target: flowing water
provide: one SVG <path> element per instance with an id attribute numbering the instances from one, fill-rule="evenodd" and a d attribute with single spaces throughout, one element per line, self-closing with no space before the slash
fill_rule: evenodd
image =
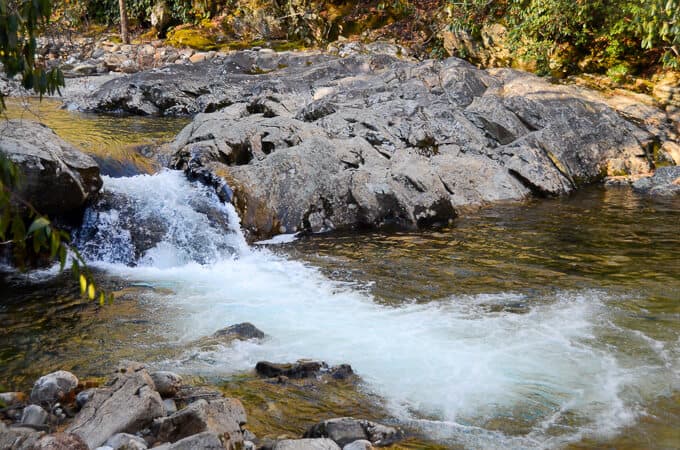
<path id="1" fill-rule="evenodd" d="M 210 191 L 186 180 L 180 172 L 162 171 L 156 174 L 104 179 L 105 197 L 125 200 L 90 209 L 78 238 L 101 283 L 118 297 L 113 306 L 103 308 L 80 304 L 69 279 L 52 271 L 11 276 L 1 285 L 5 299 L 0 309 L 0 378 L 10 388 L 25 388 L 37 374 L 59 366 L 88 375 L 101 375 L 121 358 L 137 358 L 187 374 L 232 381 L 252 369 L 258 360 L 287 362 L 302 358 L 322 359 L 330 364 L 349 363 L 364 381 L 363 390 L 378 399 L 388 416 L 450 448 L 557 448 L 561 447 L 672 448 L 680 447 L 680 257 L 680 198 L 652 202 L 627 190 L 593 188 L 567 198 L 493 207 L 457 220 L 451 228 L 434 231 L 314 235 L 276 246 L 246 245 L 233 207 L 220 204 Z M 269 335 L 262 342 L 242 342 L 205 349 L 191 343 L 229 324 L 250 321 Z M 319 411 L 334 403 L 317 399 Z"/>

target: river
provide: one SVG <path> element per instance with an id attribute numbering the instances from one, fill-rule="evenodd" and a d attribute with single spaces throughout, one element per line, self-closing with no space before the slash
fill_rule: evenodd
<path id="1" fill-rule="evenodd" d="M 116 303 L 105 307 L 83 304 L 69 275 L 50 270 L 5 276 L 0 316 L 0 382 L 5 389 L 26 389 L 39 374 L 62 367 L 89 376 L 100 376 L 121 359 L 138 359 L 217 383 L 251 371 L 258 360 L 285 362 L 303 358 L 321 359 L 331 364 L 349 363 L 363 380 L 362 387 L 392 419 L 449 448 L 676 448 L 680 446 L 680 220 L 680 198 L 652 201 L 623 188 L 591 187 L 569 197 L 493 206 L 457 219 L 450 228 L 415 232 L 334 233 L 285 239 L 278 245 L 246 245 L 232 206 L 221 205 L 207 189 L 186 180 L 180 172 L 161 170 L 144 156 L 143 146 L 170 139 L 187 121 L 82 115 L 56 109 L 54 102 L 43 102 L 36 113 L 61 136 L 105 162 L 104 191 L 131 199 L 132 209 L 88 213 L 82 246 L 102 286 L 117 293 Z M 250 321 L 269 336 L 264 340 L 206 349 L 192 346 L 192 342 L 230 324 Z M 166 237 L 137 259 L 126 248 L 132 242 L 125 223 L 142 223 L 150 217 L 163 217 Z M 24 114 L 17 104 L 10 106 L 10 116 Z M 215 225 L 214 214 L 221 216 L 227 228 Z"/>

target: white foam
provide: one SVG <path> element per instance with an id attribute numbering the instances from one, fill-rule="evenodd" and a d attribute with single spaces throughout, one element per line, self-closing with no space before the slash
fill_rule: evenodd
<path id="1" fill-rule="evenodd" d="M 299 233 L 291 233 L 287 234 L 280 234 L 273 237 L 269 239 L 255 242 L 255 244 L 260 245 L 278 245 L 290 243 L 294 242 L 299 238 Z"/>
<path id="2" fill-rule="evenodd" d="M 623 359 L 614 345 L 601 342 L 602 327 L 625 343 L 632 333 L 608 323 L 609 299 L 599 291 L 559 292 L 548 297 L 526 297 L 512 292 L 453 297 L 426 304 L 409 303 L 395 308 L 377 304 L 366 291 L 350 284 L 331 281 L 314 268 L 276 255 L 265 248 L 249 249 L 239 232 L 228 240 L 239 252 L 223 253 L 208 264 L 188 259 L 185 246 L 211 247 L 171 236 L 146 254 L 137 268 L 105 261 L 98 264 L 117 275 L 171 289 L 175 293 L 157 298 L 178 310 L 175 322 L 168 324 L 168 339 L 189 342 L 232 324 L 250 321 L 269 336 L 261 342 L 241 342 L 209 352 L 192 350 L 175 362 L 177 371 L 223 375 L 253 368 L 258 360 L 288 362 L 303 358 L 321 359 L 331 364 L 350 363 L 371 389 L 385 398 L 394 415 L 435 432 L 443 440 L 450 439 L 467 448 L 518 448 L 556 446 L 585 435 L 615 433 L 645 412 L 637 406 L 645 392 L 652 392 L 668 378 L 677 379 L 677 362 L 669 369 L 667 360 L 639 365 Z M 177 218 L 177 223 L 205 224 L 200 215 L 183 209 L 182 190 L 195 188 L 173 172 L 158 175 L 171 187 L 167 207 L 157 208 L 161 194 L 157 192 L 142 208 Z M 129 179 L 106 179 L 106 187 L 143 199 L 159 179 L 136 177 Z M 523 435 L 515 436 L 484 429 L 486 421 L 509 416 L 520 422 Z M 195 239 L 214 240 L 218 234 L 210 231 L 190 235 Z M 521 314 L 502 307 L 520 302 L 528 307 Z M 232 206 L 227 207 L 232 223 L 237 223 Z M 440 419 L 423 421 L 423 416 Z"/>

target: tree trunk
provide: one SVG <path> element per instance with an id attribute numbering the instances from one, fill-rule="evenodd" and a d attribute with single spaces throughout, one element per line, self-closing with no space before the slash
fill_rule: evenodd
<path id="1" fill-rule="evenodd" d="M 128 23 L 125 0 L 119 0 L 120 21 L 121 31 L 121 38 L 124 44 L 129 44 L 130 40 L 128 30 Z"/>

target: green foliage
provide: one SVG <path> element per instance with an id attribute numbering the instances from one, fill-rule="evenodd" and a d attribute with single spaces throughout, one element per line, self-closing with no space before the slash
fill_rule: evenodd
<path id="1" fill-rule="evenodd" d="M 478 37 L 484 24 L 501 23 L 508 27 L 511 49 L 521 58 L 536 62 L 538 71 L 547 72 L 555 70 L 575 71 L 574 58 L 589 58 L 601 71 L 619 65 L 626 60 L 639 60 L 647 56 L 655 57 L 666 66 L 676 67 L 680 66 L 680 0 L 467 0 L 461 1 L 449 0 L 451 15 L 451 29 L 466 32 Z"/>
<path id="2" fill-rule="evenodd" d="M 29 90 L 33 90 L 41 96 L 47 93 L 51 94 L 58 91 L 59 87 L 64 85 L 64 77 L 59 69 L 46 70 L 35 62 L 36 42 L 35 37 L 38 31 L 48 23 L 52 10 L 50 0 L 0 0 L 0 60 L 9 78 L 21 73 L 23 87 Z M 4 110 L 4 100 L 0 93 L 0 111 Z"/>
<path id="3" fill-rule="evenodd" d="M 29 203 L 16 194 L 16 189 L 21 183 L 21 173 L 17 166 L 4 155 L 0 153 L 0 247 L 11 248 L 14 263 L 21 268 L 26 268 L 29 261 L 42 257 L 47 257 L 51 260 L 59 260 L 62 271 L 70 258 L 72 271 L 79 281 L 82 293 L 92 300 L 98 296 L 101 304 L 112 301 L 113 297 L 97 290 L 92 276 L 77 250 L 69 245 L 70 237 L 68 233 L 54 226 L 48 218 L 42 215 Z M 35 57 L 36 47 L 36 35 L 48 22 L 52 12 L 50 0 L 0 0 L 0 61 L 9 77 L 21 74 L 23 87 L 36 92 L 42 97 L 45 93 L 52 94 L 65 84 L 62 72 L 58 69 L 46 71 L 36 63 Z M 4 99 L 0 93 L 0 111 L 4 110 Z"/>
<path id="4" fill-rule="evenodd" d="M 54 226 L 52 222 L 33 208 L 30 204 L 18 196 L 15 191 L 21 183 L 21 174 L 17 166 L 4 155 L 0 153 L 0 247 L 10 247 L 14 263 L 21 269 L 25 269 L 31 260 L 41 257 L 59 261 L 62 271 L 70 260 L 71 271 L 81 288 L 81 294 L 92 300 L 97 299 L 101 305 L 113 301 L 113 295 L 97 289 L 93 277 L 78 250 L 69 244 L 70 234 Z"/>

